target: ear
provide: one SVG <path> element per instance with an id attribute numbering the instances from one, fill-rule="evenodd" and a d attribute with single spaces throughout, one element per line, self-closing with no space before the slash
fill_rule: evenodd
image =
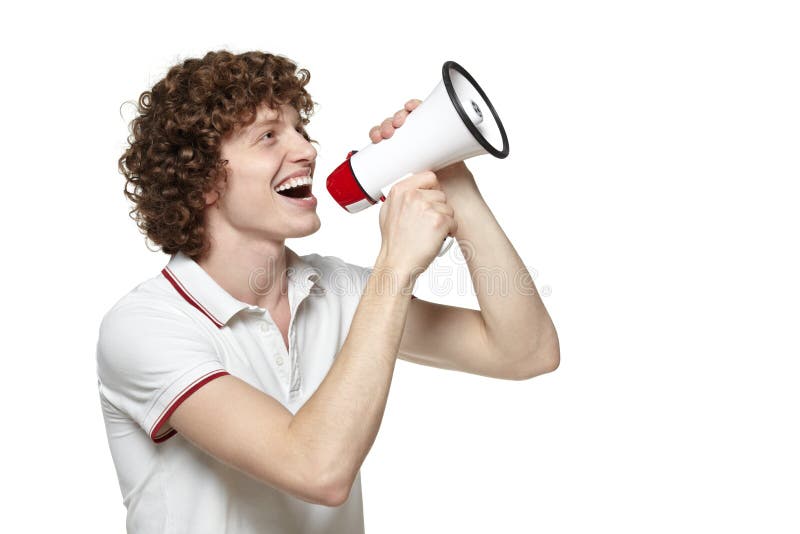
<path id="1" fill-rule="evenodd" d="M 206 207 L 212 206 L 216 204 L 216 207 L 219 208 L 219 201 L 222 197 L 225 191 L 226 180 L 219 180 L 212 188 L 211 190 L 206 192 L 203 194 Z"/>
<path id="2" fill-rule="evenodd" d="M 227 176 L 223 171 L 223 176 L 217 176 L 216 181 L 210 191 L 204 192 L 203 197 L 204 195 L 205 206 L 211 206 L 218 202 L 221 198 L 224 192 L 227 181 Z M 227 160 L 223 160 L 223 165 L 227 164 Z"/>
<path id="3" fill-rule="evenodd" d="M 204 193 L 204 198 L 206 206 L 210 206 L 216 203 L 221 197 L 221 192 L 216 189 L 212 189 L 214 190 Z"/>

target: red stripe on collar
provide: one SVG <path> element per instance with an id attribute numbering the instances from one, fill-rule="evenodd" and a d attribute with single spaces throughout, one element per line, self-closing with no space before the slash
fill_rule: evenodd
<path id="1" fill-rule="evenodd" d="M 182 297 L 190 304 L 197 309 L 212 321 L 218 328 L 222 328 L 224 324 L 213 316 L 208 310 L 199 303 L 167 267 L 163 267 L 162 273 L 165 277 Z"/>

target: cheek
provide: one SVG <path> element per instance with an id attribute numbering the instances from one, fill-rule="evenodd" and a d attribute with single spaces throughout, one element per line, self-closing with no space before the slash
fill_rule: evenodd
<path id="1" fill-rule="evenodd" d="M 274 193 L 271 187 L 279 168 L 264 164 L 259 165 L 255 164 L 244 165 L 240 164 L 235 167 L 229 168 L 228 175 L 229 178 L 228 183 L 232 193 L 240 200 L 251 202 L 257 198 L 271 197 L 270 193 Z"/>

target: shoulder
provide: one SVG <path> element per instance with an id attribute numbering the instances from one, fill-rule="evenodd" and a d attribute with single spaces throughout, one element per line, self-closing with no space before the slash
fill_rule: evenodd
<path id="1" fill-rule="evenodd" d="M 139 322 L 145 323 L 165 317 L 192 319 L 189 315 L 184 312 L 183 301 L 177 293 L 171 288 L 169 283 L 161 273 L 138 284 L 127 293 L 122 296 L 103 314 L 100 326 L 101 330 L 122 323 L 129 325 Z"/>
<path id="2" fill-rule="evenodd" d="M 210 349 L 215 345 L 203 324 L 186 309 L 185 303 L 171 288 L 163 275 L 159 275 L 141 283 L 117 300 L 103 315 L 99 325 L 97 341 L 97 360 L 100 370 L 110 365 L 121 366 L 135 366 L 164 356 L 166 351 Z"/>

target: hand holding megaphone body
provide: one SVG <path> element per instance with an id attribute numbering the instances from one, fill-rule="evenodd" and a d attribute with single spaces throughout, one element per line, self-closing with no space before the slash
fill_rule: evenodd
<path id="1" fill-rule="evenodd" d="M 436 256 L 442 242 L 448 234 L 455 235 L 458 228 L 453 208 L 446 202 L 446 195 L 439 187 L 436 175 L 431 170 L 410 176 L 395 184 L 387 194 L 380 211 L 380 226 L 382 238 L 381 249 L 379 256 L 382 265 L 398 271 L 396 274 L 410 277 L 413 282 L 428 266 Z"/>
<path id="2" fill-rule="evenodd" d="M 465 69 L 453 61 L 446 61 L 442 68 L 442 79 L 426 99 L 407 117 L 402 127 L 396 130 L 390 138 L 355 151 L 351 151 L 346 160 L 331 173 L 326 182 L 327 189 L 335 200 L 350 213 L 355 213 L 386 199 L 383 188 L 407 176 L 426 171 L 435 171 L 477 155 L 489 153 L 499 158 L 505 158 L 509 152 L 508 140 L 501 121 L 485 93 Z M 439 254 L 447 250 L 450 244 L 446 242 Z"/>

